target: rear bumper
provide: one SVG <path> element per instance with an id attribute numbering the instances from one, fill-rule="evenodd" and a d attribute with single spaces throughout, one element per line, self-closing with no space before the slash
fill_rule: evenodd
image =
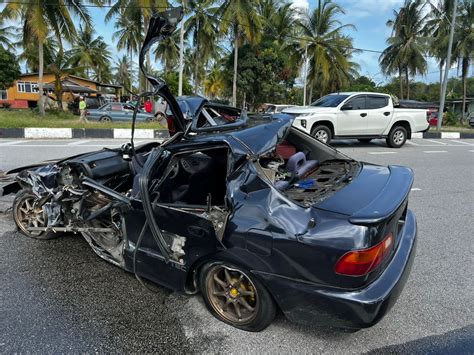
<path id="1" fill-rule="evenodd" d="M 289 320 L 300 323 L 348 328 L 362 328 L 369 327 L 377 323 L 387 313 L 397 300 L 408 278 L 415 254 L 417 228 L 414 213 L 408 210 L 398 249 L 396 253 L 383 273 L 373 282 L 365 288 L 356 290 L 349 290 L 330 288 L 316 285 L 268 274 L 259 274 L 264 280 L 281 309 Z"/>

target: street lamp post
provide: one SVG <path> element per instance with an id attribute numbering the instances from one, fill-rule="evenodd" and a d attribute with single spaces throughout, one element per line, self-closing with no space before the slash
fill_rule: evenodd
<path id="1" fill-rule="evenodd" d="M 306 43 L 305 49 L 305 53 L 304 62 L 305 60 L 304 67 L 304 80 L 303 97 L 303 106 L 306 106 L 306 99 L 307 81 L 307 52 L 308 46 Z"/>
<path id="2" fill-rule="evenodd" d="M 182 96 L 183 77 L 184 57 L 184 17 L 182 20 L 180 31 L 180 44 L 179 65 L 179 75 L 178 92 L 178 96 Z M 185 1 L 182 1 L 183 9 L 184 11 L 185 5 Z"/>
<path id="3" fill-rule="evenodd" d="M 448 77 L 451 61 L 452 49 L 456 18 L 457 12 L 457 8 L 458 0 L 454 0 L 453 9 L 453 14 L 451 22 L 450 33 L 448 45 L 448 49 L 447 58 L 442 86 L 442 90 L 440 100 L 440 104 L 438 112 L 437 130 L 440 130 L 441 128 L 443 118 L 443 114 L 445 103 L 445 99 L 447 88 Z"/>

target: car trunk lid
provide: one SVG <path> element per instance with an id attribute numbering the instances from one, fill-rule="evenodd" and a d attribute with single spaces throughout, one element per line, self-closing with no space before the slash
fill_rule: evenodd
<path id="1" fill-rule="evenodd" d="M 316 208 L 343 214 L 348 215 L 351 223 L 365 225 L 378 223 L 391 217 L 406 200 L 413 183 L 413 173 L 411 169 L 400 166 L 392 166 L 384 167 L 366 163 L 362 163 L 362 168 L 359 174 L 347 185 L 315 206 Z"/>

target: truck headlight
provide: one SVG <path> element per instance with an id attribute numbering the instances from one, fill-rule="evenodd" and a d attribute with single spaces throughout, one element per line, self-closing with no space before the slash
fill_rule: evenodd
<path id="1" fill-rule="evenodd" d="M 304 119 L 302 119 L 301 122 L 301 126 L 304 128 L 306 128 L 307 124 L 307 121 Z"/>

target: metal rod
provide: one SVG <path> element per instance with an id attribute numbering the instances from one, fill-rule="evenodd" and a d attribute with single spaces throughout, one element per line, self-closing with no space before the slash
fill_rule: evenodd
<path id="1" fill-rule="evenodd" d="M 442 85 L 442 90 L 440 100 L 440 104 L 438 112 L 437 130 L 440 130 L 442 125 L 444 107 L 445 105 L 445 99 L 447 88 L 449 70 L 451 65 L 451 60 L 453 40 L 456 20 L 458 0 L 454 0 L 453 14 L 451 23 L 450 34 L 449 40 L 448 47 L 447 59 L 445 67 L 444 78 Z"/>
<path id="2" fill-rule="evenodd" d="M 43 231 L 64 232 L 86 232 L 90 231 L 97 232 L 117 232 L 116 230 L 112 228 L 86 227 L 28 227 L 27 230 L 30 231 Z"/>

